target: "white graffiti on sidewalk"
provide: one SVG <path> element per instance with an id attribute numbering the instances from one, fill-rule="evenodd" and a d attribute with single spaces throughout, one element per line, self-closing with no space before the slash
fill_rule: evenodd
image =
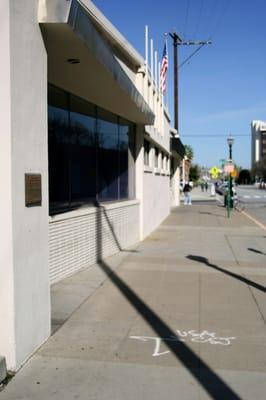
<path id="1" fill-rule="evenodd" d="M 169 337 L 159 338 L 161 337 L 139 336 L 130 336 L 131 340 L 132 339 L 138 340 L 143 342 L 154 341 L 154 350 L 152 356 L 156 357 L 157 356 L 161 356 L 170 353 L 171 350 L 161 351 L 161 344 L 169 342 L 184 342 L 188 340 L 199 343 L 208 343 L 212 345 L 219 345 L 226 346 L 230 345 L 232 340 L 236 339 L 236 337 L 231 337 L 225 338 L 221 337 L 217 337 L 215 332 L 210 332 L 205 330 L 201 332 L 197 332 L 194 330 L 184 331 L 176 330 L 177 336 L 173 335 Z"/>
<path id="2" fill-rule="evenodd" d="M 184 338 L 189 337 L 191 338 L 191 341 L 196 342 L 203 343 L 218 344 L 226 346 L 230 345 L 232 340 L 237 339 L 234 337 L 223 338 L 221 337 L 217 337 L 215 332 L 202 331 L 201 333 L 197 333 L 195 330 L 191 330 L 187 332 L 183 331 L 177 330 L 178 337 Z"/>

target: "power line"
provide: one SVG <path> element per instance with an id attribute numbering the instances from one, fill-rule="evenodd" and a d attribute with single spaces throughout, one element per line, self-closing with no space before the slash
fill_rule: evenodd
<path id="1" fill-rule="evenodd" d="M 203 0 L 201 0 L 201 2 L 199 12 L 199 16 L 196 24 L 195 25 L 194 35 L 196 38 L 197 34 L 197 33 L 199 29 L 202 16 L 203 6 Z"/>
<path id="2" fill-rule="evenodd" d="M 183 45 L 196 45 L 211 44 L 211 42 L 209 41 L 196 41 L 188 40 L 190 41 L 185 41 L 178 36 L 176 32 L 172 32 L 174 33 L 169 33 L 169 36 L 173 39 L 174 59 L 174 126 L 177 132 L 179 133 L 179 128 L 178 107 L 178 69 L 179 71 L 178 64 L 178 52 L 177 50 L 178 46 Z"/>
<path id="3" fill-rule="evenodd" d="M 186 11 L 185 21 L 183 33 L 184 37 L 186 34 L 186 29 L 188 17 L 190 4 L 190 0 L 187 0 L 187 4 Z"/>
<path id="4" fill-rule="evenodd" d="M 221 25 L 221 22 L 225 15 L 227 10 L 228 9 L 231 2 L 231 0 L 227 0 L 225 3 L 223 8 L 222 9 L 220 14 L 217 19 L 216 23 L 214 23 L 214 26 L 212 30 L 211 31 L 209 38 L 213 38 L 215 34 L 216 34 L 219 29 Z"/>
<path id="5" fill-rule="evenodd" d="M 182 132 L 182 138 L 189 137 L 197 137 L 201 138 L 203 137 L 207 137 L 216 138 L 214 139 L 221 137 L 228 137 L 228 134 L 195 134 L 183 134 Z M 250 137 L 250 134 L 234 134 L 233 137 Z"/>
<path id="6" fill-rule="evenodd" d="M 179 69 L 184 65 L 199 51 L 206 43 L 202 43 L 200 46 L 201 47 L 199 47 L 186 58 L 178 67 Z"/>

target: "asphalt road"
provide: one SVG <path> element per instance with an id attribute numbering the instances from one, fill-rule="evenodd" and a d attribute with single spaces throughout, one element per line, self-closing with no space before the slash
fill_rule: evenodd
<path id="1" fill-rule="evenodd" d="M 245 211 L 250 215 L 261 223 L 266 225 L 266 190 L 258 189 L 253 186 L 249 185 L 238 185 L 237 188 L 238 199 L 244 204 Z"/>

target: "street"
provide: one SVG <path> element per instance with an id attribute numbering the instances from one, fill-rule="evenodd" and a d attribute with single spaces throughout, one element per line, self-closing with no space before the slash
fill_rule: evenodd
<path id="1" fill-rule="evenodd" d="M 260 223 L 266 226 L 266 190 L 259 189 L 252 185 L 236 185 L 237 197 L 241 204 L 241 209 L 243 208 L 244 212 L 245 212 L 250 216 Z M 216 194 L 216 197 L 219 202 L 223 204 L 224 202 L 224 198 L 222 195 Z"/>
<path id="2" fill-rule="evenodd" d="M 240 185 L 236 187 L 239 200 L 244 204 L 245 211 L 250 215 L 258 220 L 262 224 L 266 225 L 266 190 L 259 189 L 252 185 Z"/>

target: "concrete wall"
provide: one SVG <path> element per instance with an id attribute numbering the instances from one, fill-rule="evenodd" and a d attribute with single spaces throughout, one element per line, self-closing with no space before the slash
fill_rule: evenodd
<path id="1" fill-rule="evenodd" d="M 15 365 L 15 353 L 13 345 L 15 339 L 14 322 L 14 314 L 13 259 L 12 236 L 13 238 L 12 225 L 12 179 L 11 156 L 11 91 L 10 68 L 10 22 L 9 1 L 4 0 L 0 4 L 0 15 L 2 16 L 0 27 L 0 45 L 2 57 L 1 75 L 0 106 L 1 133 L 0 136 L 0 179 L 1 183 L 0 212 L 1 223 L 0 226 L 0 236 L 1 240 L 0 253 L 0 319 L 1 323 L 0 338 L 0 354 L 6 357 L 9 361 L 9 365 Z"/>
<path id="2" fill-rule="evenodd" d="M 143 233 L 144 237 L 150 234 L 153 230 L 157 228 L 160 223 L 169 215 L 170 209 L 170 190 L 169 175 L 164 175 L 158 174 L 154 172 L 144 172 L 143 191 Z"/>
<path id="3" fill-rule="evenodd" d="M 180 173 L 179 160 L 175 159 L 173 159 L 173 171 L 171 171 L 170 186 L 170 199 L 171 207 L 181 206 L 180 205 Z"/>
<path id="4" fill-rule="evenodd" d="M 92 207 L 84 210 L 79 210 L 56 216 L 50 218 L 49 229 L 50 259 L 50 282 L 54 283 L 74 273 L 83 268 L 96 263 L 98 259 L 105 258 L 118 252 L 123 249 L 135 244 L 139 241 L 139 203 L 136 201 L 127 201 L 107 205 L 97 208 Z"/>
<path id="5" fill-rule="evenodd" d="M 1 100 L 1 124 L 4 130 L 0 137 L 0 148 L 4 155 L 3 160 L 1 155 L 1 217 L 1 234 L 4 250 L 1 254 L 1 266 L 5 266 L 1 274 L 1 282 L 4 282 L 5 289 L 0 291 L 0 312 L 1 320 L 0 343 L 0 353 L 6 357 L 8 369 L 16 370 L 38 346 L 48 337 L 50 330 L 50 299 L 48 273 L 48 228 L 47 219 L 48 215 L 47 138 L 47 87 L 46 54 L 37 20 L 38 0 L 18 2 L 3 0 L 0 8 L 2 34 L 0 35 L 1 45 L 5 52 L 2 56 L 5 64 L 1 74 L 1 88 L 4 87 L 5 101 Z M 25 173 L 40 173 L 42 177 L 42 207 L 25 207 Z"/>

